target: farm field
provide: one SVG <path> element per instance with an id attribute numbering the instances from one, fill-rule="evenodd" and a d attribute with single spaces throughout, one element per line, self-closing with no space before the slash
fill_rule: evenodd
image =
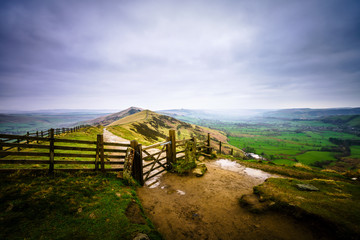
<path id="1" fill-rule="evenodd" d="M 205 126 L 223 131 L 227 134 L 229 144 L 238 148 L 261 155 L 274 163 L 287 165 L 291 166 L 297 163 L 301 163 L 305 165 L 322 168 L 326 167 L 330 167 L 341 161 L 343 157 L 351 158 L 357 160 L 351 165 L 345 165 L 344 168 L 353 168 L 360 160 L 360 146 L 354 145 L 349 147 L 349 152 L 345 154 L 346 151 L 339 146 L 331 142 L 330 138 L 346 140 L 360 140 L 359 136 L 350 132 L 349 130 L 345 130 L 334 124 L 313 120 L 290 120 L 271 118 L 258 118 L 256 119 L 251 119 L 235 122 L 221 122 L 221 121 L 197 119 L 191 120 L 187 119 L 187 121 L 197 123 Z"/>

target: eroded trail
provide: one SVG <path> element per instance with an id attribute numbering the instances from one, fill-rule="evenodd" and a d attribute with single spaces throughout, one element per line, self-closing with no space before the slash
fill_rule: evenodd
<path id="1" fill-rule="evenodd" d="M 241 196 L 252 192 L 252 188 L 264 181 L 264 175 L 251 174 L 246 172 L 245 168 L 240 171 L 232 171 L 223 169 L 218 162 L 207 162 L 208 171 L 203 177 L 187 176 L 182 177 L 175 174 L 167 173 L 161 177 L 159 186 L 155 188 L 151 188 L 143 187 L 138 189 L 138 194 L 146 212 L 161 234 L 167 239 L 264 239 L 316 239 L 310 230 L 297 221 L 290 217 L 275 213 L 257 214 L 253 214 L 240 207 L 238 201 Z"/>

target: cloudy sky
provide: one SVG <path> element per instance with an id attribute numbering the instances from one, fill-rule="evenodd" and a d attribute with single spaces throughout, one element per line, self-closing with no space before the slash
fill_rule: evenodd
<path id="1" fill-rule="evenodd" d="M 126 1 L 18 0 L 3 0 L 0 4 L 0 109 L 27 110 L 50 109 L 122 109 L 135 106 L 156 110 L 161 109 L 184 108 L 196 109 L 277 108 L 307 107 L 316 108 L 339 107 L 360 107 L 360 0 L 278 0 L 248 1 L 234 0 L 174 1 L 130 0 Z"/>

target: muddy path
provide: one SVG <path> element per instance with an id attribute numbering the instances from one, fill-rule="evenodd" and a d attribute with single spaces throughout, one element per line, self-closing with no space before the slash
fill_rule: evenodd
<path id="1" fill-rule="evenodd" d="M 249 174 L 244 171 L 231 171 L 228 169 L 224 169 L 215 161 L 206 163 L 208 171 L 203 177 L 198 178 L 194 176 L 179 176 L 175 174 L 169 173 L 164 174 L 160 179 L 160 184 L 155 188 L 142 187 L 138 189 L 138 194 L 147 215 L 151 219 L 155 226 L 165 239 L 260 239 L 320 239 L 313 235 L 312 231 L 300 222 L 288 216 L 275 213 L 254 214 L 240 207 L 238 200 L 244 194 L 252 193 L 252 188 L 265 180 L 264 175 L 258 176 L 251 173 L 251 168 Z"/>

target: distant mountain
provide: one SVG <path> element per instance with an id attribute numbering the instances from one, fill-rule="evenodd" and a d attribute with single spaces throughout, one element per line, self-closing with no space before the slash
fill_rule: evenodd
<path id="1" fill-rule="evenodd" d="M 360 128 L 360 115 L 344 115 L 340 116 L 334 116 L 326 117 L 320 120 L 326 123 L 330 123 L 336 125 L 347 127 L 349 127 Z"/>
<path id="2" fill-rule="evenodd" d="M 267 112 L 262 115 L 265 117 L 269 117 L 287 119 L 316 119 L 329 116 L 350 115 L 356 115 L 360 114 L 360 108 L 338 108 L 318 109 L 302 108 L 299 108 L 295 109 L 285 109 Z"/>
<path id="3" fill-rule="evenodd" d="M 257 116 L 269 110 L 257 109 L 227 109 L 219 110 L 221 109 L 215 110 L 204 110 L 198 109 L 200 110 L 184 109 L 171 109 L 169 110 L 161 110 L 157 112 L 162 114 L 174 117 L 181 120 L 196 119 L 220 120 L 225 121 L 233 121 L 240 120 L 245 118 Z"/>
<path id="4" fill-rule="evenodd" d="M 142 111 L 143 109 L 135 107 L 131 107 L 122 111 L 104 116 L 99 117 L 94 119 L 83 122 L 82 123 L 82 124 L 97 125 L 103 125 L 105 126 L 110 124 L 116 121 L 125 117 Z"/>
<path id="5" fill-rule="evenodd" d="M 223 144 L 223 151 L 229 152 L 231 147 L 235 149 L 236 153 L 242 151 L 227 144 L 227 138 L 226 134 L 220 131 L 187 123 L 174 118 L 147 110 L 145 110 L 125 117 L 114 122 L 107 126 L 107 129 L 117 135 L 127 139 L 134 139 L 143 144 L 148 145 L 165 140 L 168 135 L 170 129 L 176 130 L 176 137 L 178 140 L 183 139 L 189 139 L 194 135 L 199 140 L 203 141 L 207 139 L 207 133 L 211 134 L 212 145 L 217 147 L 220 140 Z"/>
<path id="6" fill-rule="evenodd" d="M 88 120 L 96 118 L 103 115 L 103 114 L 87 112 L 87 113 L 72 112 L 66 113 L 47 113 L 32 112 L 24 114 L 0 114 L 0 133 L 17 134 L 25 134 L 27 131 L 31 132 L 45 130 L 52 128 L 72 127 L 73 126 L 78 125 L 79 122 Z"/>

